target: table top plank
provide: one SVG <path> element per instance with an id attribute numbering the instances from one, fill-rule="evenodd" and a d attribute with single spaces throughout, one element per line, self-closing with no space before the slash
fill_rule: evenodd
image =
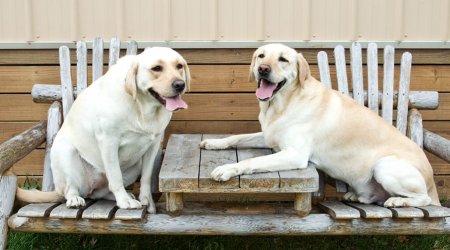
<path id="1" fill-rule="evenodd" d="M 237 161 L 237 154 L 235 148 L 229 148 L 231 149 L 217 150 L 211 150 L 201 149 L 200 170 L 198 184 L 199 182 L 199 189 L 203 189 L 207 190 L 210 189 L 215 189 L 214 192 L 218 192 L 222 189 L 235 189 L 239 188 L 239 176 L 234 177 L 227 181 L 223 182 L 219 182 L 211 179 L 210 175 L 213 170 L 217 167 L 225 164 L 236 163 Z M 229 135 L 203 135 L 203 140 L 208 139 L 215 139 L 227 137 Z"/>
<path id="2" fill-rule="evenodd" d="M 267 172 L 265 173 L 258 173 L 247 175 L 240 175 L 240 188 L 251 189 L 257 189 L 269 191 L 279 191 L 280 180 L 278 172 Z M 247 159 L 272 154 L 272 150 L 268 148 L 237 148 L 237 155 L 239 162 Z"/>
<path id="3" fill-rule="evenodd" d="M 200 157 L 200 149 L 199 145 L 202 137 L 200 134 L 188 134 L 182 135 L 176 134 L 172 134 L 169 139 L 163 161 L 159 177 L 159 188 L 161 192 L 167 192 L 177 190 L 193 190 L 198 189 L 198 181 Z"/>

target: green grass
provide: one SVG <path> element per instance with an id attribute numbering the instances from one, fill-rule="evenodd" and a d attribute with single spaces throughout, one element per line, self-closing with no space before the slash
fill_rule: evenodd
<path id="1" fill-rule="evenodd" d="M 446 249 L 450 250 L 450 236 L 446 235 L 442 236 L 333 236 L 276 237 L 231 236 L 157 236 L 113 235 L 46 234 L 9 232 L 9 249 L 36 249 L 51 250 L 56 249 L 61 250 L 70 249 L 118 249 L 122 250 L 133 249 L 165 249 L 170 250 L 183 249 L 190 249 L 195 250 L 200 249 L 211 250 L 234 249 L 244 250 L 249 249 L 265 250 L 290 249 L 381 249 Z"/>

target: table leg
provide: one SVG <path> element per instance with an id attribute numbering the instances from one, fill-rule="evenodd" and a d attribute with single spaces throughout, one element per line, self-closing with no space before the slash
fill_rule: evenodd
<path id="1" fill-rule="evenodd" d="M 295 211 L 296 209 L 297 215 L 302 217 L 307 215 L 310 213 L 311 209 L 311 193 L 296 193 L 295 196 L 294 207 Z"/>

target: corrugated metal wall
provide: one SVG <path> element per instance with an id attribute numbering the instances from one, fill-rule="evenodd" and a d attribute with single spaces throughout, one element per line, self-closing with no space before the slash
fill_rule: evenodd
<path id="1" fill-rule="evenodd" d="M 277 40 L 327 41 L 334 40 L 421 41 L 450 41 L 450 0 L 125 0 L 0 0 L 0 42 L 68 42 L 82 39 L 90 40 L 98 36 L 108 39 L 118 35 L 122 40 L 155 41 L 246 41 Z"/>

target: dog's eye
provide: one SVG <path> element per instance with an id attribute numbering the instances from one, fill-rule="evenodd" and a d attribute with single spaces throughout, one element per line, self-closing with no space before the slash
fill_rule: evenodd
<path id="1" fill-rule="evenodd" d="M 280 58 L 279 56 L 279 61 L 282 62 L 288 62 L 286 63 L 290 62 L 285 58 L 281 56 Z"/>
<path id="2" fill-rule="evenodd" d="M 176 67 L 178 69 L 182 69 L 183 67 L 183 65 L 181 64 L 177 64 Z"/>
<path id="3" fill-rule="evenodd" d="M 266 56 L 263 54 L 259 54 L 258 57 L 260 58 L 264 58 Z"/>
<path id="4" fill-rule="evenodd" d="M 163 67 L 159 65 L 156 66 L 151 68 L 151 70 L 157 72 L 161 72 L 163 69 Z"/>

